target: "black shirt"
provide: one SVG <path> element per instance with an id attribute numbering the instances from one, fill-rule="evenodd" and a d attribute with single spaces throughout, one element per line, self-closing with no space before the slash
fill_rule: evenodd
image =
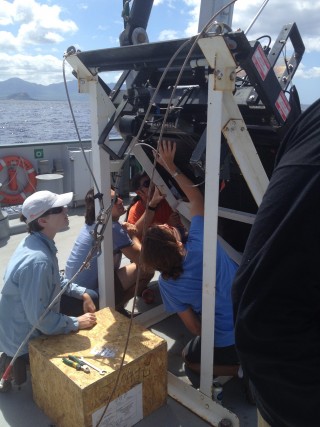
<path id="1" fill-rule="evenodd" d="M 320 99 L 305 111 L 290 130 L 283 141 L 278 152 L 274 171 L 255 220 L 233 286 L 236 344 L 242 366 L 252 382 L 256 391 L 257 405 L 263 417 L 271 426 L 282 427 L 319 427 L 320 423 Z"/>

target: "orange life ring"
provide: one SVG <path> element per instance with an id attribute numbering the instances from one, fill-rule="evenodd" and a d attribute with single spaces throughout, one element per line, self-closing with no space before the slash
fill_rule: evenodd
<path id="1" fill-rule="evenodd" d="M 0 172 L 7 167 L 8 171 L 9 181 L 14 180 L 9 188 L 13 189 L 18 188 L 17 183 L 17 168 L 20 167 L 24 170 L 28 179 L 25 187 L 18 193 L 9 193 L 4 191 L 2 186 L 0 192 L 0 202 L 6 204 L 11 205 L 15 205 L 22 204 L 25 199 L 36 190 L 36 173 L 34 168 L 31 162 L 21 157 L 17 156 L 7 156 L 0 159 Z"/>

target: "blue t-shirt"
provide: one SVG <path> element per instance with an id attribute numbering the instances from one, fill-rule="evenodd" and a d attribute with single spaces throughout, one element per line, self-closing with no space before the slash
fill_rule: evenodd
<path id="1" fill-rule="evenodd" d="M 65 276 L 69 281 L 79 269 L 85 260 L 93 246 L 94 242 L 93 236 L 89 233 L 95 229 L 95 224 L 91 225 L 84 224 L 75 242 L 65 267 Z M 97 291 L 98 289 L 98 279 L 97 258 L 97 254 L 96 252 L 90 261 L 90 265 L 79 273 L 75 280 L 77 284 L 81 285 L 87 289 Z M 93 295 L 89 292 L 91 296 L 97 298 L 99 295 Z"/>
<path id="2" fill-rule="evenodd" d="M 82 228 L 77 238 L 66 264 L 65 273 L 66 278 L 70 280 L 79 269 L 85 260 L 94 243 L 94 239 L 90 232 L 94 229 L 96 224 L 90 225 L 85 224 Z M 86 288 L 91 297 L 98 298 L 98 277 L 97 254 L 95 254 L 91 260 L 89 268 L 80 272 L 76 278 L 76 283 Z M 133 244 L 131 239 L 126 231 L 119 222 L 114 221 L 112 224 L 113 242 L 114 268 L 118 269 L 120 265 L 122 253 L 121 252 L 122 249 Z"/>
<path id="3" fill-rule="evenodd" d="M 187 242 L 185 246 L 186 254 L 183 264 L 183 272 L 178 279 L 172 279 L 164 280 L 161 274 L 159 278 L 159 285 L 162 298 L 166 311 L 171 312 L 181 312 L 187 310 L 190 306 L 197 314 L 201 315 L 202 311 L 202 289 L 203 267 L 203 250 L 204 216 L 196 216 L 192 218 Z M 234 344 L 234 333 L 233 312 L 231 296 L 231 286 L 238 266 L 226 253 L 218 241 L 217 243 L 216 276 L 216 299 L 215 322 L 215 347 L 224 347 Z"/>
<path id="4" fill-rule="evenodd" d="M 113 247 L 114 265 L 114 269 L 119 269 L 121 261 L 122 253 L 122 249 L 126 247 L 134 245 L 130 237 L 127 232 L 122 226 L 119 222 L 115 221 L 112 222 L 113 242 Z"/>

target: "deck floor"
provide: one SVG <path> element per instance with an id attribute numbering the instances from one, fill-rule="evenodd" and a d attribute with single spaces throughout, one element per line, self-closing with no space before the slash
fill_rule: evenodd
<path id="1" fill-rule="evenodd" d="M 1 427 L 9 426 L 14 427 L 53 427 L 52 421 L 37 407 L 32 398 L 32 390 L 30 380 L 19 390 L 15 389 L 7 394 L 0 394 L 0 423 Z M 190 334 L 177 316 L 171 316 L 166 319 L 150 327 L 152 331 L 166 339 L 168 343 L 168 359 L 169 371 L 188 383 L 180 355 L 183 347 L 188 341 Z M 210 425 L 204 421 L 169 396 L 167 404 L 137 424 L 140 427 L 154 426 L 179 427 L 204 427 Z M 256 408 L 246 402 L 241 382 L 238 378 L 233 378 L 223 386 L 223 405 L 238 416 L 241 427 L 256 427 Z M 59 267 L 63 269 L 73 244 L 83 223 L 83 207 L 69 209 L 70 224 L 68 230 L 57 234 L 55 240 L 58 251 Z M 0 239 L 0 274 L 2 279 L 7 264 L 14 250 L 26 233 L 11 236 L 8 240 Z M 3 285 L 3 280 L 0 281 L 0 290 Z"/>

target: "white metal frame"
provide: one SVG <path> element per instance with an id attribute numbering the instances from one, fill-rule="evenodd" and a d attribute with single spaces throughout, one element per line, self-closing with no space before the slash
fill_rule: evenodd
<path id="1" fill-rule="evenodd" d="M 113 170 L 111 164 L 109 155 L 98 144 L 99 137 L 109 119 L 116 110 L 113 104 L 101 86 L 98 81 L 98 76 L 95 70 L 89 70 L 79 59 L 76 54 L 66 57 L 67 61 L 77 73 L 79 93 L 89 93 L 91 110 L 91 128 L 92 150 L 92 163 L 94 170 L 95 178 L 100 191 L 104 195 L 103 200 L 105 208 L 110 206 L 111 200 L 110 190 L 111 186 L 110 174 Z M 112 228 L 112 223 L 110 220 L 107 225 L 102 243 L 102 252 L 98 259 L 99 304 L 101 308 L 106 306 L 115 307 L 115 302 L 114 288 L 113 261 Z M 100 212 L 100 206 L 96 200 L 96 212 Z"/>
<path id="2" fill-rule="evenodd" d="M 214 73 L 209 76 L 205 188 L 205 212 L 203 278 L 201 371 L 200 391 L 196 390 L 171 374 L 168 374 L 168 391 L 170 395 L 209 422 L 216 426 L 222 418 L 229 418 L 235 427 L 240 425 L 237 416 L 222 406 L 215 403 L 211 398 L 213 370 L 214 318 L 215 294 L 217 223 L 219 211 L 218 203 L 221 133 L 222 131 L 258 206 L 268 185 L 268 179 L 232 94 L 235 82 L 235 62 L 222 36 L 212 36 L 199 40 L 199 44 Z M 97 143 L 100 135 L 105 124 L 115 110 L 115 108 L 100 86 L 94 73 L 84 67 L 76 55 L 66 58 L 77 73 L 80 87 L 89 92 L 91 103 L 92 144 L 94 171 L 101 190 L 105 195 L 105 205 L 110 204 L 110 175 L 111 167 L 109 157 Z M 106 234 L 103 243 L 103 253 L 99 260 L 99 287 L 101 307 L 114 305 L 113 260 L 111 224 L 106 228 Z M 188 203 L 177 201 L 156 170 L 154 174 L 154 181 L 166 195 L 169 204 L 186 218 L 190 219 Z M 134 149 L 134 154 L 150 176 L 154 166 L 138 144 Z M 151 312 L 138 321 L 147 327 L 166 316 L 161 305 L 155 313 Z M 248 223 L 253 221 L 252 215 L 223 210 L 219 210 L 222 216 L 233 217 Z"/>

